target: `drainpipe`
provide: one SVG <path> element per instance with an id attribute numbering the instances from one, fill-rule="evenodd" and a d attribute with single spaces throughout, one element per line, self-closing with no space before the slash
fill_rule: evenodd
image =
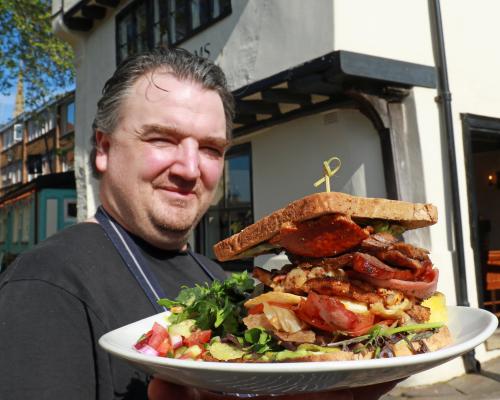
<path id="1" fill-rule="evenodd" d="M 466 280 L 466 268 L 464 252 L 464 242 L 462 226 L 461 210 L 455 144 L 451 103 L 451 93 L 449 89 L 448 75 L 443 31 L 441 13 L 440 0 L 429 0 L 430 22 L 432 34 L 432 44 L 435 57 L 438 74 L 438 100 L 446 134 L 452 193 L 452 207 L 454 243 L 457 256 L 456 284 L 457 300 L 458 305 L 463 306 L 469 306 L 468 295 Z M 480 364 L 475 358 L 475 352 L 472 350 L 462 356 L 464 362 L 464 366 L 467 373 L 476 373 L 480 372 Z"/>

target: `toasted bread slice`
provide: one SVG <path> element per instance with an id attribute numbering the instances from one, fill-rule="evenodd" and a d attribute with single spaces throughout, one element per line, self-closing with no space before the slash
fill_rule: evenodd
<path id="1" fill-rule="evenodd" d="M 213 249 L 218 261 L 224 261 L 241 258 L 241 253 L 267 241 L 278 233 L 283 223 L 288 222 L 297 222 L 315 218 L 328 214 L 336 213 L 350 216 L 354 221 L 373 220 L 385 220 L 400 225 L 406 229 L 413 229 L 428 226 L 437 222 L 437 208 L 431 204 L 412 203 L 408 202 L 376 198 L 359 197 L 337 192 L 322 192 L 303 197 L 268 215 L 234 235 L 214 245 Z"/>
<path id="2" fill-rule="evenodd" d="M 428 350 L 432 352 L 447 346 L 453 343 L 453 339 L 452 335 L 447 326 L 443 326 L 434 334 L 428 338 L 423 340 L 428 349 Z M 395 356 L 406 356 L 414 354 L 407 343 L 403 340 L 402 340 L 392 345 L 392 350 Z M 421 349 L 421 344 L 417 342 L 413 342 L 413 348 L 417 350 Z"/>

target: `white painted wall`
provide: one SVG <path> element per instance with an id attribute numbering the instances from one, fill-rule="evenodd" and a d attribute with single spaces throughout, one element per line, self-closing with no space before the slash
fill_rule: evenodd
<path id="1" fill-rule="evenodd" d="M 263 132 L 252 139 L 253 189 L 255 218 L 257 219 L 275 210 L 300 197 L 325 190 L 325 185 L 317 188 L 312 185 L 323 176 L 323 161 L 335 156 L 340 158 L 342 162 L 341 169 L 331 178 L 331 191 L 344 191 L 351 194 L 374 197 L 386 197 L 386 191 L 381 147 L 378 133 L 367 118 L 355 110 L 340 110 L 306 117 L 277 126 Z M 324 122 L 333 120 L 337 122 Z"/>
<path id="2" fill-rule="evenodd" d="M 427 4 L 425 0 L 416 1 L 412 0 L 333 0 L 334 6 L 334 44 L 335 50 L 347 50 L 376 56 L 429 65 L 433 65 L 433 56 L 431 43 Z"/>
<path id="3" fill-rule="evenodd" d="M 60 10 L 64 5 L 64 10 L 66 11 L 68 10 L 76 4 L 80 0 L 52 0 L 52 13 L 54 14 Z"/>
<path id="4" fill-rule="evenodd" d="M 327 53 L 333 50 L 333 5 L 332 0 L 315 0 L 312 7 L 310 2 L 299 0 L 255 0 L 253 1 L 232 1 L 234 8 L 238 7 L 242 3 L 246 4 L 238 20 L 237 24 L 228 39 L 223 52 L 216 60 L 227 74 L 232 87 L 237 88 L 249 83 L 272 75 L 276 73 Z M 185 47 L 189 48 L 191 42 L 187 42 Z M 236 17 L 234 11 L 232 17 Z"/>

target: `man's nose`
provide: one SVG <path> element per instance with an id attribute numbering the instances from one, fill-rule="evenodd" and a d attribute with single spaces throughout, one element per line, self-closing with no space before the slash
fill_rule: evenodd
<path id="1" fill-rule="evenodd" d="M 198 144 L 194 141 L 187 140 L 180 143 L 177 149 L 175 161 L 170 169 L 171 173 L 176 175 L 186 180 L 195 180 L 200 176 L 199 159 L 199 149 Z"/>

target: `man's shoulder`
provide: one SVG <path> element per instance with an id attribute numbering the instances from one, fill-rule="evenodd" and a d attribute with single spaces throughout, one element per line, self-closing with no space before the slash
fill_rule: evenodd
<path id="1" fill-rule="evenodd" d="M 32 279 L 51 280 L 55 277 L 68 276 L 86 267 L 95 260 L 100 258 L 102 254 L 109 254 L 109 242 L 100 226 L 93 223 L 80 223 L 71 226 L 55 234 L 32 248 L 19 255 L 7 269 L 6 276 L 9 280 L 22 279 Z"/>
<path id="2" fill-rule="evenodd" d="M 54 259 L 66 259 L 70 256 L 77 255 L 79 259 L 83 258 L 87 255 L 93 254 L 97 250 L 103 247 L 107 247 L 108 240 L 102 228 L 98 224 L 85 222 L 76 224 L 68 227 L 36 245 L 31 249 L 23 254 L 24 259 L 28 259 L 32 258 L 53 260 Z"/>

